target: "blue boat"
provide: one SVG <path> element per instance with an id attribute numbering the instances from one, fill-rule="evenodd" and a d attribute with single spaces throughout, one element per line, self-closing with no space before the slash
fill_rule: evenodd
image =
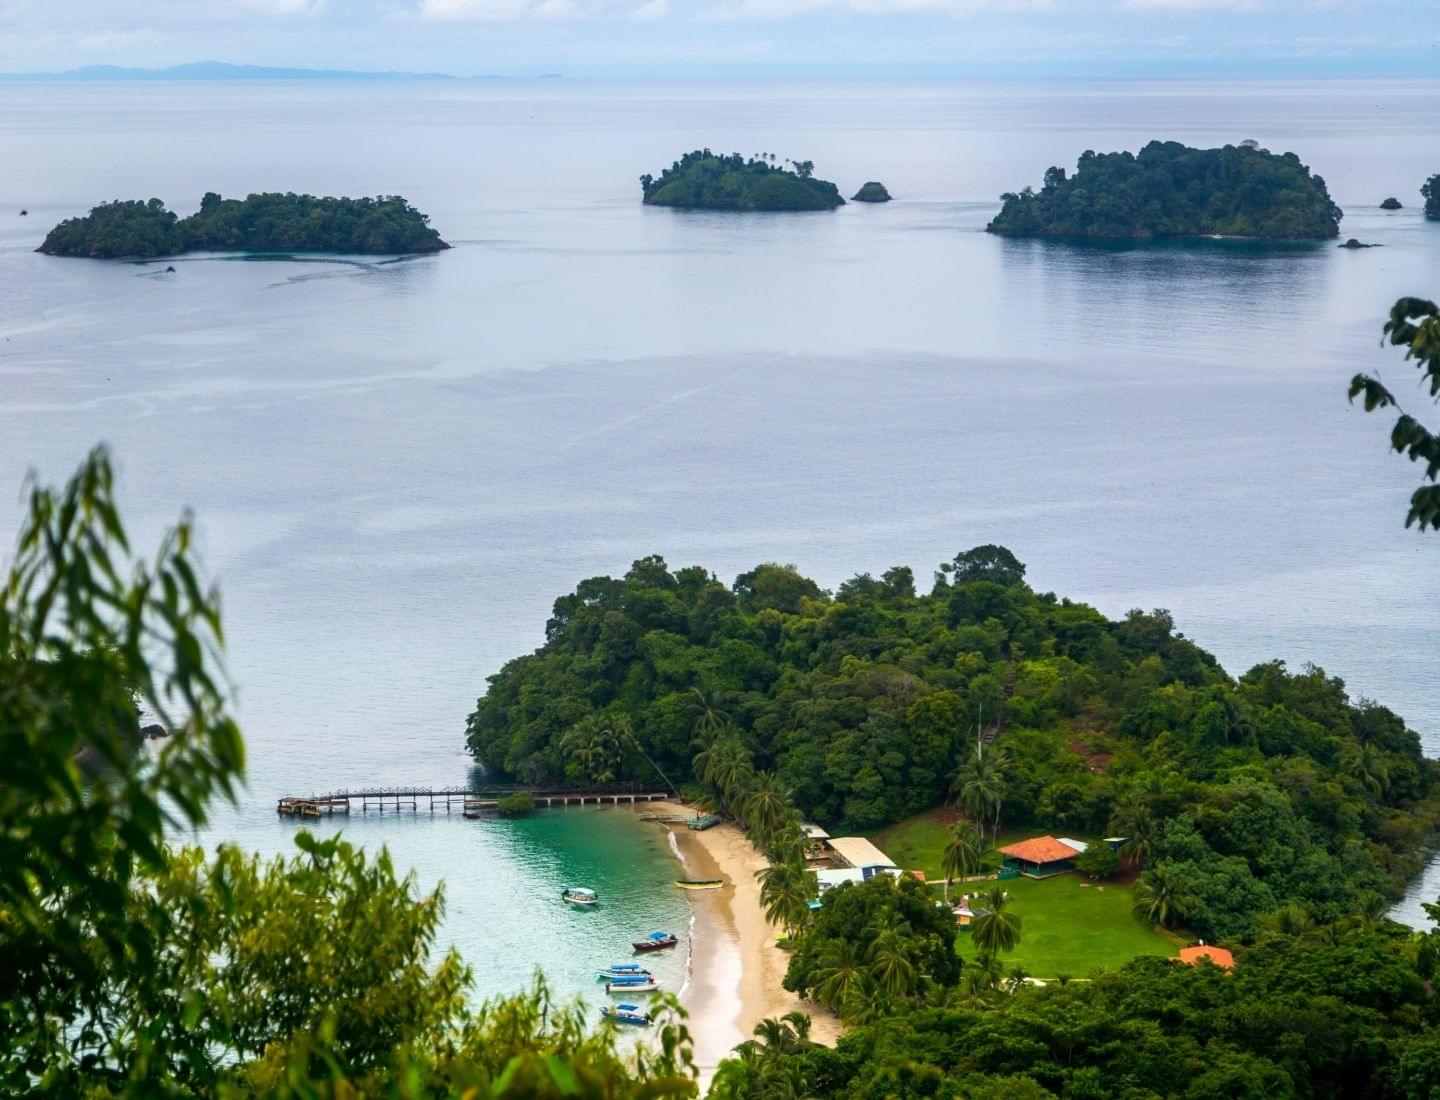
<path id="1" fill-rule="evenodd" d="M 633 1004 L 622 1003 L 614 1006 L 601 1006 L 601 1015 L 618 1023 L 640 1026 L 649 1026 L 652 1022 L 652 1017 L 638 1006 Z"/>
<path id="2" fill-rule="evenodd" d="M 630 977 L 650 977 L 650 972 L 646 968 L 637 963 L 618 963 L 599 969 L 597 973 L 600 978 L 615 979 Z"/>
<path id="3" fill-rule="evenodd" d="M 672 933 L 661 931 L 653 931 L 644 940 L 633 942 L 632 947 L 639 952 L 647 952 L 672 947 L 678 943 L 678 938 Z"/>

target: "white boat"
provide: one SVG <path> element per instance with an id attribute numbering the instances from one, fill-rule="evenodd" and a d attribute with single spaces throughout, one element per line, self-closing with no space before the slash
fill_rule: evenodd
<path id="1" fill-rule="evenodd" d="M 562 901 L 577 906 L 593 906 L 598 904 L 598 894 L 592 889 L 581 887 L 570 887 L 562 891 Z"/>
<path id="2" fill-rule="evenodd" d="M 622 1003 L 614 1006 L 602 1006 L 600 1010 L 602 1016 L 612 1019 L 619 1023 L 641 1026 L 648 1026 L 652 1021 L 652 1017 L 636 1004 Z"/>
<path id="3" fill-rule="evenodd" d="M 646 992 L 658 989 L 658 983 L 653 977 L 645 976 L 644 978 L 620 979 L 607 981 L 605 987 L 607 994 L 629 995 L 636 992 Z"/>

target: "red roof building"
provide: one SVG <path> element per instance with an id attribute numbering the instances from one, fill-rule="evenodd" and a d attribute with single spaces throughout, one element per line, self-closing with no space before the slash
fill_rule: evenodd
<path id="1" fill-rule="evenodd" d="M 1216 966 L 1226 970 L 1234 970 L 1234 955 L 1228 950 L 1202 944 L 1198 946 L 1182 948 L 1179 953 L 1179 960 L 1189 965 L 1198 965 L 1201 960 L 1208 960 Z"/>
<path id="2" fill-rule="evenodd" d="M 1017 869 L 1026 876 L 1037 877 L 1066 872 L 1073 869 L 1077 848 L 1049 835 L 1020 842 L 998 849 L 999 853 L 1005 858 L 1006 866 Z"/>

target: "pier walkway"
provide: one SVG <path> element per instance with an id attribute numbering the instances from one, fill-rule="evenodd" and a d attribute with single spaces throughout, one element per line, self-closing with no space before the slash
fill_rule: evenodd
<path id="1" fill-rule="evenodd" d="M 581 787 L 499 786 L 432 788 L 410 787 L 364 788 L 306 795 L 288 795 L 278 798 L 277 811 L 281 816 L 311 818 L 352 811 L 386 813 L 458 812 L 467 818 L 478 818 L 487 810 L 493 810 L 501 798 L 518 793 L 529 793 L 538 806 L 605 804 L 624 804 L 658 801 L 672 797 L 669 793 L 627 784 Z"/>

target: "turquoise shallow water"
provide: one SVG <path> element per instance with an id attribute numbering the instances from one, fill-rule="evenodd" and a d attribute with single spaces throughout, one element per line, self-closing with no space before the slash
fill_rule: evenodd
<path id="1" fill-rule="evenodd" d="M 474 970 L 478 996 L 511 992 L 527 982 L 535 967 L 542 966 L 551 985 L 565 997 L 582 995 L 595 1007 L 608 1000 L 594 977 L 598 966 L 635 959 L 630 944 L 652 930 L 669 930 L 682 937 L 680 946 L 643 956 L 665 992 L 679 992 L 685 978 L 691 906 L 672 884 L 682 867 L 670 850 L 667 831 L 625 809 L 571 807 L 541 810 L 526 819 L 469 821 L 459 815 L 359 814 L 331 819 L 346 837 L 371 849 L 387 846 L 401 868 L 412 867 L 425 887 L 443 877 L 447 911 L 440 946 L 456 945 Z M 561 890 L 567 885 L 592 887 L 600 893 L 600 905 L 580 910 L 560 901 Z M 275 823 L 274 843 L 283 844 L 299 827 L 288 821 Z"/>

